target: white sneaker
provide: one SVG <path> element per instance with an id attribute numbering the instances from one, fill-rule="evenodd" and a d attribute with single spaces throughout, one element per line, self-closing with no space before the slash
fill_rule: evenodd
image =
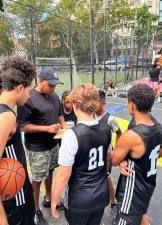
<path id="1" fill-rule="evenodd" d="M 158 103 L 162 102 L 161 101 L 159 96 L 158 99 Z"/>

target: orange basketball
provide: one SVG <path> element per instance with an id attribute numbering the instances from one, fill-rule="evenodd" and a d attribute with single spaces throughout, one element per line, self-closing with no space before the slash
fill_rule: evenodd
<path id="1" fill-rule="evenodd" d="M 3 202 L 4 201 L 8 200 L 14 197 L 20 190 L 23 187 L 25 179 L 25 171 L 22 164 L 18 161 L 14 159 L 10 158 L 1 158 L 0 161 L 0 194 Z"/>

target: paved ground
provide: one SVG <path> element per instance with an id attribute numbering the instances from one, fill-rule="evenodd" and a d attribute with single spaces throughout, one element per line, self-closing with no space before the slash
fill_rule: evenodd
<path id="1" fill-rule="evenodd" d="M 157 186 L 154 194 L 152 198 L 150 206 L 148 212 L 149 218 L 150 216 L 150 221 L 151 225 L 162 225 L 162 175 L 161 177 L 162 172 L 162 168 L 158 168 Z M 130 118 L 126 106 L 126 101 L 125 99 L 117 98 L 113 98 L 109 97 L 111 98 L 107 98 L 107 103 L 106 110 L 115 115 L 116 116 L 129 120 Z M 43 209 L 46 217 L 49 221 L 49 225 L 65 225 L 64 216 L 63 217 L 63 212 L 60 212 L 60 218 L 58 221 L 54 221 L 51 217 L 51 215 L 50 210 L 47 210 Z M 161 122 L 162 114 L 162 103 L 155 103 L 153 108 L 152 113 L 159 122 Z M 107 207 L 105 211 L 105 213 L 101 225 L 111 225 L 110 219 L 110 214 L 109 207 Z M 112 173 L 115 185 L 116 184 L 118 177 L 118 171 L 115 167 L 112 172 Z M 43 195 L 43 190 L 42 192 L 42 197 Z"/>

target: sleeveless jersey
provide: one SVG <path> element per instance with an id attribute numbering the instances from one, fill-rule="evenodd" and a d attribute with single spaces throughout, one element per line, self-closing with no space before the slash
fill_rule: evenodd
<path id="1" fill-rule="evenodd" d="M 102 117 L 100 121 L 104 124 L 107 124 L 108 122 L 108 118 L 109 120 L 110 115 L 107 111 L 103 117 Z"/>
<path id="2" fill-rule="evenodd" d="M 72 128 L 77 138 L 78 146 L 78 150 L 76 154 L 71 176 L 65 194 L 67 204 L 68 203 L 65 207 L 72 211 L 76 213 L 85 213 L 94 211 L 104 207 L 108 205 L 109 201 L 108 191 L 107 174 L 107 154 L 109 146 L 111 142 L 111 128 L 106 124 L 99 123 L 98 125 L 88 126 L 84 124 L 78 124 Z"/>
<path id="3" fill-rule="evenodd" d="M 19 129 L 18 128 L 12 137 L 12 138 L 7 141 L 2 158 L 12 158 L 17 160 L 22 164 L 24 168 L 26 173 L 26 177 L 24 185 L 20 192 L 15 195 L 15 197 L 9 200 L 3 202 L 4 207 L 15 207 L 23 205 L 27 202 L 29 202 L 31 198 L 30 196 L 32 195 L 32 188 L 29 179 L 27 171 L 27 167 L 24 149 L 22 143 L 21 138 L 21 134 Z M 2 104 L 0 104 L 0 114 L 4 112 L 8 112 L 10 111 L 14 113 L 14 114 L 16 113 L 6 105 Z"/>
<path id="4" fill-rule="evenodd" d="M 140 159 L 136 159 L 132 158 L 130 154 L 127 155 L 128 164 L 129 168 L 133 171 L 131 177 L 127 177 L 122 175 L 121 174 L 119 179 L 116 192 L 116 196 L 121 213 L 128 214 L 132 215 L 145 214 L 149 205 L 150 200 L 155 188 L 156 184 L 156 172 L 157 174 L 156 164 L 158 156 L 159 151 L 162 144 L 162 126 L 156 122 L 154 126 L 150 126 L 142 124 L 136 125 L 134 123 L 131 129 L 140 136 L 144 143 L 145 147 L 145 153 Z"/>
<path id="5" fill-rule="evenodd" d="M 134 127 L 135 125 L 136 127 L 135 119 L 134 121 L 134 117 L 132 117 L 132 118 L 128 125 L 128 129 L 130 129 Z M 150 117 L 152 121 L 156 124 L 159 123 L 150 113 Z"/>

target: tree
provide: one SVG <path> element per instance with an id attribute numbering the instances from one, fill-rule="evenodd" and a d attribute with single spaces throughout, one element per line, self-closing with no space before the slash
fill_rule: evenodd
<path id="1" fill-rule="evenodd" d="M 12 25 L 14 28 L 15 33 L 16 35 L 17 41 L 21 43 L 21 46 L 28 51 L 28 56 L 31 57 L 31 35 L 30 18 L 29 13 L 30 7 L 31 7 L 33 14 L 32 20 L 34 21 L 34 35 L 36 35 L 36 30 L 37 26 L 43 18 L 44 14 L 45 16 L 44 10 L 49 10 L 49 12 L 53 8 L 51 4 L 52 2 L 52 0 L 38 0 L 40 1 L 34 0 L 23 0 L 21 4 L 15 2 L 11 2 L 9 1 L 7 5 L 6 3 L 6 10 L 9 16 L 14 17 L 14 20 L 12 21 Z"/>
<path id="2" fill-rule="evenodd" d="M 136 22 L 133 27 L 136 38 L 136 40 L 138 44 L 138 46 L 141 46 L 145 44 L 148 46 L 149 46 L 151 42 L 152 36 L 155 32 L 157 28 L 154 24 L 158 19 L 160 17 L 149 12 L 149 7 L 146 5 L 143 6 L 137 9 L 136 13 Z"/>
<path id="3" fill-rule="evenodd" d="M 14 49 L 14 45 L 13 32 L 13 28 L 11 22 L 12 21 L 10 21 L 6 18 L 4 14 L 0 14 L 0 56 L 4 56 L 11 55 L 13 53 Z"/>
<path id="4" fill-rule="evenodd" d="M 46 57 L 69 57 L 70 48 L 71 50 L 72 57 L 81 63 L 90 63 L 89 24 L 89 9 L 88 0 L 60 0 L 55 6 L 52 4 L 53 0 L 24 0 L 22 5 L 15 3 L 9 3 L 7 9 L 9 13 L 16 15 L 17 19 L 13 23 L 18 38 L 24 38 L 23 44 L 25 48 L 31 51 L 30 38 L 31 33 L 29 19 L 29 7 L 25 6 L 26 5 L 33 7 L 33 13 L 35 28 L 35 33 L 37 56 Z M 137 38 L 138 44 L 141 45 L 147 41 L 149 42 L 151 36 L 154 29 L 153 22 L 157 20 L 157 16 L 150 14 L 148 10 L 148 7 L 144 6 L 136 9 L 132 8 L 131 1 L 123 0 L 93 0 L 93 19 L 94 48 L 96 64 L 99 64 L 103 59 L 104 22 L 104 18 L 106 20 L 107 48 L 107 52 L 110 51 L 112 43 L 111 38 L 111 34 L 119 31 L 122 32 L 122 27 L 127 29 L 131 28 Z M 50 40 L 56 40 L 56 46 L 51 47 Z M 49 11 L 49 13 L 45 13 L 44 10 Z"/>

